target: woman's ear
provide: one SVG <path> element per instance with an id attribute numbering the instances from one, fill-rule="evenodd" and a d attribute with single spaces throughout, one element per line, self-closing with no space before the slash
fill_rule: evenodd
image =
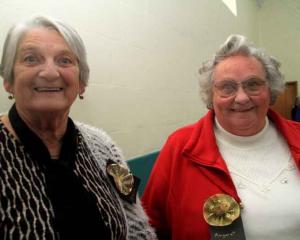
<path id="1" fill-rule="evenodd" d="M 86 86 L 81 83 L 80 82 L 79 89 L 79 95 L 82 95 L 85 91 Z"/>
<path id="2" fill-rule="evenodd" d="M 4 80 L 3 82 L 3 86 L 6 91 L 7 92 L 13 94 L 13 87 L 8 81 Z"/>

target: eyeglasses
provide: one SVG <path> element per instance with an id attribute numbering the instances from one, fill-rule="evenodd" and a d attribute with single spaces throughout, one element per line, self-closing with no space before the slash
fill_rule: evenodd
<path id="1" fill-rule="evenodd" d="M 248 96 L 255 96 L 260 95 L 262 91 L 267 83 L 266 81 L 258 78 L 252 78 L 241 82 L 237 82 L 232 80 L 225 80 L 214 85 L 216 89 L 218 94 L 222 97 L 228 97 L 235 96 L 238 90 L 239 86 L 240 85 L 241 85 L 243 89 Z"/>

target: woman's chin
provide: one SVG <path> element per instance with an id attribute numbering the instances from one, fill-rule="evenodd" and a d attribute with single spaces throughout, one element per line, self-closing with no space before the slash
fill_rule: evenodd
<path id="1" fill-rule="evenodd" d="M 49 102 L 51 103 L 43 104 L 39 104 L 33 107 L 31 110 L 33 112 L 45 114 L 52 114 L 65 112 L 69 111 L 70 108 L 71 107 L 61 103 L 57 104 L 53 103 Z"/>

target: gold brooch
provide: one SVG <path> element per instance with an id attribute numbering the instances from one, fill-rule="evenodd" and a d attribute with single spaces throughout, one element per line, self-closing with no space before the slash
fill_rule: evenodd
<path id="1" fill-rule="evenodd" d="M 204 218 L 207 223 L 212 226 L 225 226 L 229 225 L 240 216 L 240 209 L 239 205 L 235 200 L 235 199 L 228 195 L 224 194 L 216 194 L 207 199 L 203 207 L 203 212 Z"/>
<path id="2" fill-rule="evenodd" d="M 121 193 L 126 196 L 130 194 L 133 188 L 134 184 L 134 178 L 133 176 L 126 167 L 122 166 L 123 165 L 112 163 L 114 164 L 109 164 L 107 167 L 107 173 L 111 176 L 113 177 L 116 187 L 120 192 Z"/>

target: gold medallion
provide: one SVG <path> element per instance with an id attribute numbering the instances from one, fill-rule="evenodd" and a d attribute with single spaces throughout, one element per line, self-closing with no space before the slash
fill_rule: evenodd
<path id="1" fill-rule="evenodd" d="M 216 194 L 207 199 L 203 207 L 203 212 L 204 218 L 207 223 L 212 226 L 225 226 L 229 225 L 240 216 L 240 208 L 239 204 L 235 201 L 235 199 L 228 195 L 224 194 Z"/>
<path id="2" fill-rule="evenodd" d="M 120 192 L 121 193 L 126 196 L 130 194 L 133 188 L 134 184 L 134 178 L 133 176 L 126 167 L 122 166 L 123 165 L 112 163 L 114 164 L 109 164 L 107 167 L 107 173 L 111 176 L 113 177 L 116 187 Z"/>

